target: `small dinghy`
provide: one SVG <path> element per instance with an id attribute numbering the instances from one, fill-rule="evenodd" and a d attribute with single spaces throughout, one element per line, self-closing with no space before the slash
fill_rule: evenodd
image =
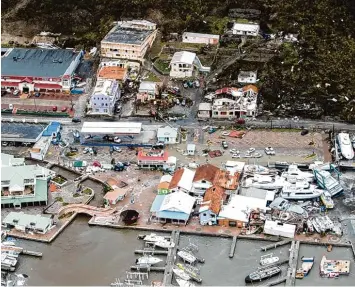
<path id="1" fill-rule="evenodd" d="M 304 278 L 304 274 L 302 269 L 298 269 L 296 272 L 295 278 L 298 279 L 303 279 Z"/>
<path id="2" fill-rule="evenodd" d="M 279 257 L 273 256 L 273 254 L 272 253 L 262 256 L 261 257 L 260 263 L 263 267 L 264 266 L 268 265 L 273 264 L 279 261 Z"/>
<path id="3" fill-rule="evenodd" d="M 197 285 L 195 285 L 189 281 L 188 280 L 184 280 L 179 278 L 176 278 L 176 280 L 179 286 L 182 287 L 194 287 Z"/>
<path id="4" fill-rule="evenodd" d="M 301 258 L 302 264 L 301 269 L 303 270 L 304 276 L 307 276 L 312 268 L 314 264 L 314 257 L 303 257 Z"/>
<path id="5" fill-rule="evenodd" d="M 180 251 L 176 254 L 185 261 L 191 264 L 195 262 L 197 258 L 192 254 L 188 252 L 184 251 Z"/>
<path id="6" fill-rule="evenodd" d="M 5 241 L 1 243 L 3 246 L 15 246 L 15 242 L 11 241 Z"/>
<path id="7" fill-rule="evenodd" d="M 173 272 L 177 277 L 187 281 L 191 279 L 191 278 L 184 270 L 177 268 L 173 268 Z"/>
<path id="8" fill-rule="evenodd" d="M 175 247 L 175 244 L 172 242 L 166 241 L 168 240 L 164 240 L 162 241 L 154 242 L 155 244 L 155 246 L 165 249 L 167 249 Z"/>
<path id="9" fill-rule="evenodd" d="M 150 256 L 143 256 L 145 257 L 141 257 L 136 260 L 136 263 L 139 265 L 154 265 L 158 263 L 162 262 L 162 260 L 156 257 Z"/>

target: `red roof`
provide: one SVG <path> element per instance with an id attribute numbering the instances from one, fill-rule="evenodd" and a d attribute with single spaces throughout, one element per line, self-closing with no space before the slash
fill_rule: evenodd
<path id="1" fill-rule="evenodd" d="M 49 84 L 35 83 L 35 88 L 44 89 L 62 89 L 62 86 L 57 84 Z"/>
<path id="2" fill-rule="evenodd" d="M 205 180 L 210 182 L 213 183 L 216 176 L 219 170 L 219 168 L 213 165 L 209 164 L 205 164 L 200 166 L 196 169 L 195 175 L 193 179 L 193 182 L 196 182 L 201 180 Z"/>
<path id="3" fill-rule="evenodd" d="M 21 83 L 19 82 L 13 82 L 5 81 L 1 81 L 1 86 L 6 87 L 16 87 Z"/>
<path id="4" fill-rule="evenodd" d="M 27 77 L 21 81 L 23 82 L 32 83 L 33 81 L 33 80 Z"/>
<path id="5" fill-rule="evenodd" d="M 215 91 L 215 94 L 231 94 L 231 88 L 229 87 L 224 87 L 226 88 L 219 89 Z"/>
<path id="6" fill-rule="evenodd" d="M 178 184 L 181 179 L 184 172 L 184 170 L 185 169 L 181 168 L 176 171 L 175 172 L 173 176 L 169 185 L 169 189 L 172 189 L 178 186 Z"/>
<path id="7" fill-rule="evenodd" d="M 159 153 L 155 153 L 154 151 L 149 151 L 149 152 L 142 150 L 138 152 L 138 160 L 143 161 L 167 161 L 168 159 L 168 154 L 167 152 L 163 150 L 163 151 Z"/>
<path id="8" fill-rule="evenodd" d="M 225 193 L 224 189 L 218 186 L 213 186 L 206 190 L 204 197 L 202 206 L 208 206 L 209 210 L 218 215 L 220 211 L 222 206 L 223 198 Z"/>

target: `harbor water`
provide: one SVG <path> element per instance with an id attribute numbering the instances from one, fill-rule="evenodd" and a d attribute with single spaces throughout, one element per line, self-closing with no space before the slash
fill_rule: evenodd
<path id="1" fill-rule="evenodd" d="M 21 256 L 17 273 L 24 273 L 30 276 L 28 283 L 29 286 L 59 285 L 66 286 L 70 285 L 107 286 L 118 278 L 123 282 L 126 277 L 126 272 L 135 262 L 139 255 L 134 255 L 134 250 L 143 248 L 143 241 L 137 239 L 138 235 L 145 232 L 130 230 L 120 230 L 97 227 L 91 227 L 87 224 L 88 217 L 78 216 L 52 244 L 43 244 L 29 241 L 17 240 L 17 244 L 25 249 L 43 252 L 43 258 L 35 258 L 28 256 Z M 205 259 L 205 264 L 197 264 L 200 268 L 200 274 L 203 280 L 202 285 L 207 286 L 230 286 L 245 285 L 244 280 L 247 275 L 259 266 L 260 256 L 271 253 L 279 257 L 281 261 L 288 258 L 290 245 L 283 246 L 264 252 L 260 251 L 260 247 L 268 244 L 268 242 L 243 240 L 238 240 L 234 257 L 230 260 L 229 255 L 232 239 L 226 238 L 194 236 L 181 235 L 179 245 L 182 247 L 192 243 L 199 247 L 199 256 Z M 316 256 L 316 262 L 309 276 L 296 282 L 296 285 L 320 286 L 329 285 L 352 285 L 355 281 L 354 262 L 351 251 L 346 248 L 333 248 L 332 252 L 327 253 L 326 247 L 310 246 L 301 245 L 300 256 Z M 332 259 L 352 259 L 351 274 L 337 279 L 323 279 L 319 277 L 319 264 L 321 257 L 324 253 Z M 148 280 L 143 283 L 148 284 L 155 280 L 162 280 L 163 272 L 159 273 L 151 273 Z M 282 274 L 266 282 L 270 282 L 286 275 L 286 263 L 282 268 Z M 156 266 L 165 266 L 163 262 Z M 265 285 L 265 281 L 258 285 Z M 174 279 L 172 284 L 177 285 Z"/>

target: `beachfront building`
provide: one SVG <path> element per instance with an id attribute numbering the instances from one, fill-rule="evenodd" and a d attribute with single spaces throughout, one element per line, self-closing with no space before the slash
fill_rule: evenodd
<path id="1" fill-rule="evenodd" d="M 120 99 L 121 92 L 118 81 L 112 80 L 99 80 L 97 82 L 90 100 L 90 110 L 87 114 L 94 115 L 113 115 L 116 102 Z"/>
<path id="2" fill-rule="evenodd" d="M 23 161 L 12 156 L 11 155 L 1 154 L 1 208 L 16 208 L 20 209 L 21 207 L 47 205 L 48 201 L 48 184 L 49 180 L 55 173 L 49 169 L 36 165 L 25 165 Z M 24 164 L 19 164 L 21 162 Z"/>
<path id="3" fill-rule="evenodd" d="M 169 188 L 172 192 L 182 191 L 186 193 L 190 193 L 192 188 L 192 184 L 195 173 L 196 172 L 187 168 L 179 168 L 174 174 L 172 178 L 170 183 Z"/>
<path id="4" fill-rule="evenodd" d="M 187 43 L 201 44 L 212 45 L 217 45 L 219 42 L 220 36 L 218 35 L 208 34 L 194 33 L 188 32 L 184 32 L 182 36 L 182 42 Z"/>
<path id="5" fill-rule="evenodd" d="M 195 202 L 195 198 L 189 195 L 182 191 L 179 191 L 165 195 L 157 195 L 154 200 L 150 210 L 151 215 L 150 219 L 163 223 L 171 222 L 172 223 L 184 224 L 186 225 L 192 213 Z"/>
<path id="6" fill-rule="evenodd" d="M 39 49 L 17 48 L 9 48 L 1 58 L 1 88 L 13 88 L 17 89 L 22 93 L 27 93 L 38 91 L 68 91 L 71 89 L 75 71 L 84 55 L 84 51 L 77 51 L 69 49 Z"/>
<path id="7" fill-rule="evenodd" d="M 23 212 L 11 212 L 3 219 L 2 223 L 5 227 L 9 228 L 13 228 L 16 230 L 23 232 L 32 232 L 42 234 L 46 234 L 50 230 L 53 225 L 53 215 L 49 216 L 46 216 L 38 214 L 36 215 L 26 214 Z"/>
<path id="8" fill-rule="evenodd" d="M 203 201 L 200 206 L 199 213 L 200 224 L 203 225 L 215 225 L 218 223 L 217 218 L 220 211 L 223 205 L 223 201 L 225 193 L 223 188 L 222 188 L 218 186 L 213 186 L 208 189 L 207 189 L 203 198 Z"/>
<path id="9" fill-rule="evenodd" d="M 109 32 L 101 42 L 101 57 L 113 59 L 126 59 L 141 62 L 144 58 L 147 51 L 152 45 L 156 37 L 157 32 L 157 28 L 156 24 L 145 20 L 134 20 L 130 21 L 119 21 Z"/>
<path id="10" fill-rule="evenodd" d="M 204 67 L 195 53 L 184 51 L 174 53 L 172 60 L 171 60 L 170 64 L 170 77 L 175 78 L 186 78 L 197 77 L 201 73 L 206 73 L 210 72 L 210 67 Z"/>
<path id="11" fill-rule="evenodd" d="M 157 135 L 157 139 L 159 143 L 170 144 L 174 144 L 179 143 L 179 130 L 178 128 L 174 128 L 169 126 L 164 126 L 166 127 L 162 127 L 158 128 Z"/>

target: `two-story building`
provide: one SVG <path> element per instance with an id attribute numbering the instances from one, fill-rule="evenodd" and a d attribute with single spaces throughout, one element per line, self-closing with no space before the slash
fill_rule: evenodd
<path id="1" fill-rule="evenodd" d="M 121 87 L 127 78 L 128 74 L 128 61 L 126 60 L 117 60 L 113 61 L 109 60 L 111 61 L 102 61 L 99 66 L 97 74 L 97 81 L 107 80 L 118 81 Z"/>
<path id="2" fill-rule="evenodd" d="M 121 93 L 120 87 L 118 82 L 114 80 L 98 80 L 95 87 L 92 96 L 91 94 L 90 104 L 91 110 L 87 113 L 94 115 L 96 114 L 101 115 L 113 115 L 114 111 L 115 103 L 119 100 Z"/>
<path id="3" fill-rule="evenodd" d="M 138 100 L 143 103 L 149 101 L 154 100 L 159 93 L 159 88 L 157 83 L 156 82 L 146 81 L 142 81 L 140 84 L 137 95 L 137 100 Z"/>
<path id="4" fill-rule="evenodd" d="M 246 83 L 253 84 L 257 82 L 257 72 L 255 71 L 240 71 L 238 75 L 238 83 Z"/>
<path id="5" fill-rule="evenodd" d="M 72 88 L 73 84 L 74 73 L 80 62 L 85 52 L 66 49 L 38 49 L 12 48 L 7 50 L 5 54 L 1 58 L 1 87 L 6 88 L 14 88 L 23 93 L 27 93 L 37 91 L 68 91 Z"/>
<path id="6" fill-rule="evenodd" d="M 162 127 L 158 128 L 157 135 L 157 139 L 159 143 L 170 144 L 174 144 L 179 143 L 179 130 L 178 128 L 174 128 L 169 126 L 164 126 L 166 127 Z"/>
<path id="7" fill-rule="evenodd" d="M 192 188 L 193 179 L 196 172 L 187 168 L 181 168 L 177 170 L 176 171 L 171 180 L 169 185 L 169 189 L 173 192 L 180 191 L 182 191 L 186 193 L 190 193 Z"/>
<path id="8" fill-rule="evenodd" d="M 170 77 L 177 78 L 188 78 L 195 77 L 199 75 L 199 73 L 206 73 L 210 72 L 210 67 L 204 67 L 195 53 L 184 51 L 174 53 L 172 60 L 171 60 L 170 64 Z"/>
<path id="9" fill-rule="evenodd" d="M 191 195 L 195 196 L 199 196 L 203 197 L 207 189 L 208 189 L 213 186 L 214 181 L 216 176 L 220 169 L 217 167 L 213 165 L 209 164 L 205 164 L 200 166 L 196 169 L 195 174 L 193 179 L 192 188 L 190 192 Z"/>
<path id="10" fill-rule="evenodd" d="M 145 20 L 135 20 L 131 21 L 119 21 L 109 32 L 101 42 L 101 57 L 115 59 L 126 59 L 141 62 L 144 58 L 147 51 L 152 45 L 156 37 L 157 31 L 156 24 Z"/>

